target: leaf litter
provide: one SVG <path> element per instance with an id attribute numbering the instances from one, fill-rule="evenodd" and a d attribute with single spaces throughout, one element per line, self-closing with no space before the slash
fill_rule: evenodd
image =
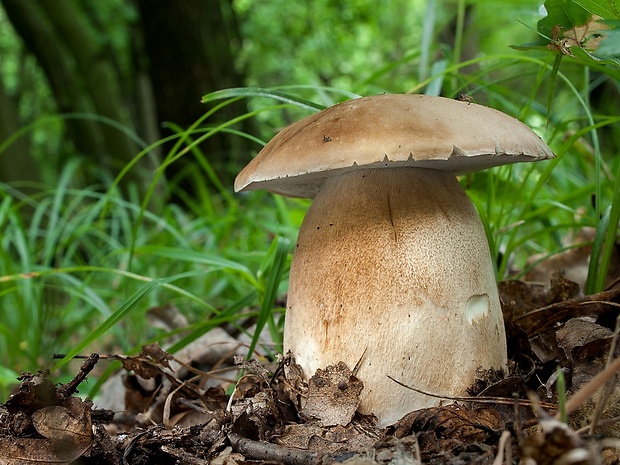
<path id="1" fill-rule="evenodd" d="M 581 295 L 581 287 L 558 272 L 551 275 L 550 284 L 520 281 L 501 282 L 499 288 L 507 331 L 509 354 L 509 373 L 481 372 L 466 398 L 442 398 L 438 406 L 407 413 L 396 424 L 377 429 L 375 417 L 357 412 L 363 384 L 344 363 L 323 368 L 307 381 L 291 357 L 281 356 L 275 361 L 247 359 L 233 337 L 216 333 L 206 336 L 183 354 L 172 355 L 155 344 L 144 346 L 141 354 L 101 357 L 95 353 L 86 359 L 74 379 L 65 385 L 55 385 L 47 372 L 22 374 L 20 386 L 0 409 L 0 464 L 202 464 L 229 465 L 259 463 L 297 465 L 339 463 L 354 465 L 371 464 L 504 464 L 541 465 L 620 464 L 620 390 L 617 385 L 617 373 L 620 368 L 620 348 L 617 341 L 620 316 L 620 283 L 612 281 L 605 291 L 589 296 Z M 77 388 L 102 358 L 111 358 L 122 362 L 124 371 L 103 390 L 109 400 L 94 404 L 77 396 Z M 213 339 L 220 350 L 213 355 Z M 211 351 L 208 361 L 199 354 Z"/>

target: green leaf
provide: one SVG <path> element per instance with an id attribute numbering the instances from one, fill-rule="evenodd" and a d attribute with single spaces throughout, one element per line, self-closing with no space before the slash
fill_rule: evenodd
<path id="1" fill-rule="evenodd" d="M 616 173 L 613 191 L 615 193 L 609 206 L 601 220 L 602 226 L 598 227 L 596 232 L 595 245 L 592 254 L 588 278 L 588 284 L 594 285 L 593 292 L 604 291 L 609 270 L 611 265 L 618 236 L 618 224 L 620 221 L 620 164 Z M 590 279 L 590 273 L 595 275 Z M 594 261 L 596 268 L 591 265 Z"/>
<path id="2" fill-rule="evenodd" d="M 603 64 L 617 66 L 615 67 L 620 67 L 620 59 L 613 57 L 600 57 L 578 46 L 574 46 L 569 49 L 574 58 L 587 64 L 592 65 L 599 65 Z"/>
<path id="3" fill-rule="evenodd" d="M 603 290 L 600 286 L 601 280 L 601 271 L 599 267 L 600 258 L 604 245 L 604 240 L 608 230 L 611 211 L 611 205 L 605 211 L 597 226 L 593 247 L 590 259 L 589 268 L 585 291 L 588 296 Z"/>
<path id="4" fill-rule="evenodd" d="M 562 58 L 562 54 L 558 54 L 555 59 L 550 78 L 550 82 L 547 99 L 547 117 L 546 124 L 548 125 L 551 114 L 551 110 L 553 98 L 557 81 L 557 76 Z"/>
<path id="5" fill-rule="evenodd" d="M 154 246 L 147 245 L 135 249 L 135 254 L 142 254 L 153 255 L 172 260 L 175 260 L 204 265 L 228 271 L 237 272 L 248 282 L 257 288 L 258 284 L 252 273 L 248 267 L 244 265 L 215 255 L 207 254 L 201 251 L 185 250 L 176 247 Z"/>
<path id="6" fill-rule="evenodd" d="M 276 246 L 275 251 L 269 272 L 267 276 L 267 282 L 256 324 L 256 328 L 249 348 L 247 358 L 250 359 L 254 354 L 254 350 L 258 343 L 262 331 L 272 314 L 273 306 L 281 279 L 286 267 L 286 259 L 288 254 L 290 243 L 286 238 L 276 236 L 273 241 Z"/>
<path id="7" fill-rule="evenodd" d="M 620 0 L 572 0 L 576 3 L 589 12 L 598 16 L 604 19 L 620 19 Z"/>
<path id="8" fill-rule="evenodd" d="M 242 88 L 233 88 L 216 91 L 202 97 L 201 102 L 206 103 L 217 100 L 239 97 L 265 97 L 274 99 L 289 104 L 295 105 L 306 109 L 315 111 L 324 109 L 325 107 L 314 102 L 271 88 L 247 87 Z"/>
<path id="9" fill-rule="evenodd" d="M 619 0 L 547 0 L 544 5 L 547 11 L 547 16 L 538 22 L 537 30 L 540 37 L 539 41 L 511 47 L 520 51 L 533 50 L 540 50 L 559 55 L 567 55 L 587 65 L 608 65 L 620 67 L 620 60 L 614 57 L 620 54 L 620 30 L 616 29 L 620 26 L 617 20 Z"/>
<path id="10" fill-rule="evenodd" d="M 575 27 L 581 26 L 590 21 L 592 14 L 586 10 L 581 6 L 572 0 L 548 0 L 543 4 L 547 12 L 547 16 L 538 22 L 538 32 L 547 38 L 558 39 L 554 37 L 553 28 L 558 27 L 564 32 Z"/>
<path id="11" fill-rule="evenodd" d="M 610 30 L 605 33 L 605 38 L 601 41 L 597 50 L 598 55 L 603 56 L 611 57 L 616 56 L 620 56 L 620 22 L 613 21 L 618 24 L 615 29 Z"/>
<path id="12" fill-rule="evenodd" d="M 12 384 L 17 384 L 17 379 L 19 375 L 17 372 L 7 367 L 0 365 L 0 386 Z"/>
<path id="13" fill-rule="evenodd" d="M 133 309 L 140 300 L 155 289 L 163 285 L 182 278 L 196 276 L 205 272 L 201 270 L 196 270 L 164 278 L 154 279 L 144 284 L 125 301 L 118 308 L 115 312 L 111 315 L 100 325 L 81 341 L 70 350 L 51 370 L 59 369 L 87 347 L 97 340 L 111 328 L 120 321 Z"/>
<path id="14" fill-rule="evenodd" d="M 560 367 L 558 367 L 556 372 L 557 374 L 557 390 L 558 406 L 558 410 L 560 413 L 560 418 L 563 423 L 567 423 L 566 399 L 566 383 L 564 373 Z"/>

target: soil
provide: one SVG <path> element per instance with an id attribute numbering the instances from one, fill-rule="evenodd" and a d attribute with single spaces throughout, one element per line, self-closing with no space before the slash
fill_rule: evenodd
<path id="1" fill-rule="evenodd" d="M 617 323 L 620 313 L 620 285 L 616 282 L 598 295 L 582 296 L 577 285 L 556 273 L 548 286 L 517 281 L 499 283 L 506 326 L 510 360 L 508 373 L 481 372 L 468 397 L 442 399 L 438 407 L 411 412 L 388 428 L 376 428 L 376 418 L 356 412 L 363 384 L 343 362 L 319 371 L 306 382 L 299 368 L 290 357 L 256 361 L 237 356 L 229 363 L 197 369 L 195 356 L 183 361 L 152 343 L 135 356 L 106 356 L 122 362 L 124 369 L 107 388 L 123 408 L 106 409 L 78 396 L 78 388 L 98 364 L 108 363 L 95 353 L 86 358 L 72 382 L 57 386 L 46 372 L 22 374 L 20 386 L 0 409 L 0 464 L 80 463 L 91 464 L 205 464 L 228 465 L 252 463 L 289 464 L 489 464 L 557 465 L 566 464 L 620 464 L 619 441 L 620 391 L 615 387 L 616 373 L 620 367 Z M 233 385 L 220 377 L 231 367 L 244 373 Z"/>

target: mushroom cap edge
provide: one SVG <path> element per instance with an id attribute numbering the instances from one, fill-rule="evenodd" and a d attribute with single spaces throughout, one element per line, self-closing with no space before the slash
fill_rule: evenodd
<path id="1" fill-rule="evenodd" d="M 513 117 L 494 109 L 473 103 L 417 94 L 384 94 L 345 101 L 299 120 L 279 132 L 239 174 L 235 181 L 235 192 L 262 189 L 287 196 L 313 198 L 326 178 L 358 169 L 412 167 L 452 171 L 461 174 L 504 164 L 549 159 L 555 157 L 546 143 L 528 127 Z"/>

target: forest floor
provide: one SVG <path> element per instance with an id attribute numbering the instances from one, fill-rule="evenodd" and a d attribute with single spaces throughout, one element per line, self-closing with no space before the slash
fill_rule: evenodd
<path id="1" fill-rule="evenodd" d="M 144 347 L 139 355 L 105 357 L 121 361 L 124 370 L 102 389 L 107 405 L 122 405 L 108 410 L 76 395 L 78 387 L 103 360 L 97 353 L 86 358 L 72 382 L 56 386 L 47 373 L 23 374 L 19 388 L 0 409 L 0 464 L 82 463 L 91 464 L 203 464 L 230 465 L 252 463 L 307 465 L 335 463 L 354 464 L 514 464 L 533 465 L 620 464 L 620 391 L 615 385 L 620 349 L 617 344 L 620 309 L 620 281 L 611 279 L 608 289 L 598 294 L 583 296 L 578 285 L 558 273 L 552 273 L 549 285 L 520 281 L 499 283 L 508 341 L 509 372 L 498 378 L 494 373 L 483 373 L 467 398 L 444 399 L 438 407 L 411 412 L 388 428 L 377 428 L 375 418 L 356 412 L 363 385 L 343 363 L 324 369 L 306 382 L 294 361 L 282 356 L 278 361 L 248 361 L 242 356 L 220 358 L 229 364 L 210 365 L 208 374 L 196 368 L 197 357 L 168 354 L 155 344 Z M 224 378 L 230 368 L 246 373 L 235 384 Z"/>

